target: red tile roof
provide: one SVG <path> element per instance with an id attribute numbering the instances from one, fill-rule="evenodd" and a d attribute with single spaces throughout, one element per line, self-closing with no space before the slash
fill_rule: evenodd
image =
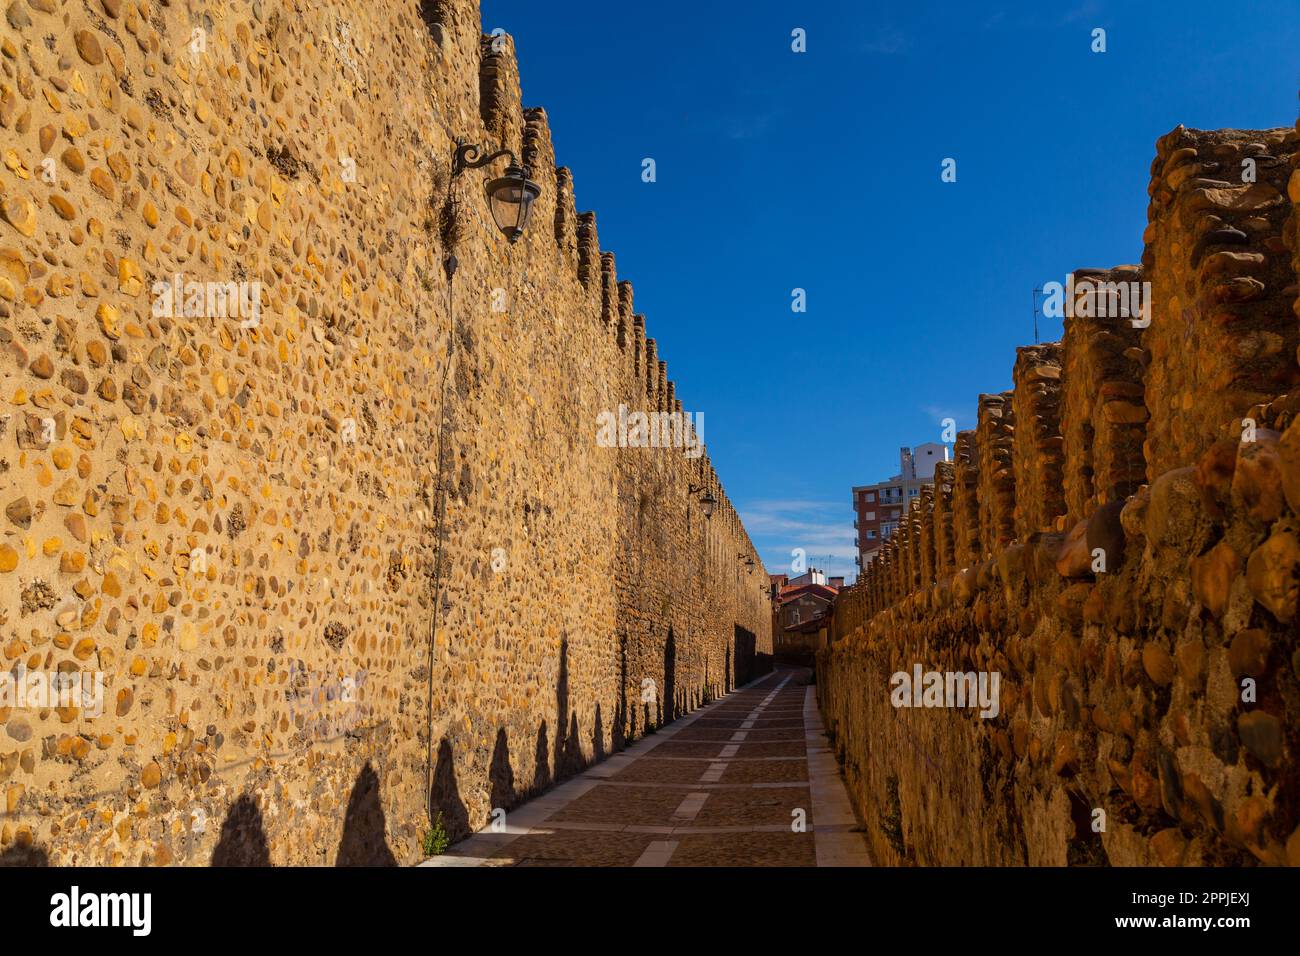
<path id="1" fill-rule="evenodd" d="M 787 585 L 782 587 L 777 599 L 779 603 L 783 605 L 805 594 L 811 594 L 823 598 L 828 601 L 833 601 L 838 593 L 836 589 L 823 585 L 810 583 L 798 585 Z"/>

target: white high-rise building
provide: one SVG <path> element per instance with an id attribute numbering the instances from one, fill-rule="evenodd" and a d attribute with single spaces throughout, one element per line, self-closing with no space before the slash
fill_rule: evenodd
<path id="1" fill-rule="evenodd" d="M 900 448 L 900 473 L 888 480 L 865 486 L 856 486 L 852 489 L 860 567 L 865 568 L 896 529 L 923 486 L 933 483 L 936 464 L 950 459 L 949 447 L 941 443 L 927 442 L 910 449 L 906 447 Z"/>

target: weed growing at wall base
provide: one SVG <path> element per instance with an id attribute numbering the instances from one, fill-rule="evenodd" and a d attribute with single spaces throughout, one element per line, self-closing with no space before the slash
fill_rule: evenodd
<path id="1" fill-rule="evenodd" d="M 443 854 L 451 843 L 443 822 L 443 815 L 439 810 L 431 828 L 426 831 L 423 840 L 423 849 L 426 857 L 439 856 Z"/>

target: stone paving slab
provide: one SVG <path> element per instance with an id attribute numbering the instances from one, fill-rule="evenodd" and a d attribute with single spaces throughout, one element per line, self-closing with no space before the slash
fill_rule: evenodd
<path id="1" fill-rule="evenodd" d="M 786 728 L 755 728 L 743 731 L 727 728 L 693 727 L 683 731 L 675 739 L 679 741 L 715 741 L 722 742 L 730 740 L 735 733 L 744 733 L 746 740 L 754 742 L 769 742 L 787 740 L 804 740 L 806 730 L 801 726 Z"/>
<path id="2" fill-rule="evenodd" d="M 787 757 L 805 757 L 805 744 L 804 740 L 769 742 L 742 742 L 720 741 L 703 742 L 674 740 L 656 749 L 655 756 L 664 759 L 674 757 L 692 757 L 714 759 L 720 756 L 726 758 Z"/>
<path id="3" fill-rule="evenodd" d="M 797 809 L 809 810 L 811 806 L 811 793 L 806 786 L 777 788 L 729 788 L 712 791 L 694 821 L 696 826 L 762 826 L 779 825 L 788 830 L 793 820 L 792 812 Z"/>
<path id="4" fill-rule="evenodd" d="M 740 760 L 730 762 L 720 781 L 726 783 L 785 782 L 808 780 L 807 762 L 803 759 L 793 759 L 763 758 L 756 760 Z"/>
<path id="5" fill-rule="evenodd" d="M 813 834 L 783 832 L 750 834 L 738 833 L 711 834 L 680 837 L 680 844 L 667 865 L 671 867 L 693 866 L 704 867 L 748 866 L 809 867 L 817 865 Z"/>
<path id="6" fill-rule="evenodd" d="M 552 815 L 547 822 L 564 821 L 596 822 L 653 825 L 669 825 L 673 814 L 685 797 L 697 789 L 689 785 L 666 787 L 620 787 L 602 784 Z"/>
<path id="7" fill-rule="evenodd" d="M 689 759 L 683 758 L 674 760 L 643 758 L 619 773 L 612 779 L 628 782 L 639 781 L 689 784 L 698 781 L 713 761 L 706 759 Z"/>

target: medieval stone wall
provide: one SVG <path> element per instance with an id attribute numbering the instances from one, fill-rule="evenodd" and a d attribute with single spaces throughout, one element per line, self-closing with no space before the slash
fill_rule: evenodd
<path id="1" fill-rule="evenodd" d="M 913 864 L 1300 864 L 1300 653 L 1295 638 L 1300 581 L 1300 424 L 1295 423 L 1297 367 L 1297 134 L 1290 130 L 1200 132 L 1179 127 L 1158 142 L 1143 266 L 1081 271 L 1074 278 L 1152 282 L 1150 317 L 1067 317 L 1062 343 L 1019 350 L 1012 393 L 980 395 L 976 430 L 958 434 L 952 463 L 905 522 L 936 529 L 929 534 L 896 533 L 858 583 L 836 601 L 834 644 L 819 655 L 817 683 L 821 704 L 877 860 Z M 1000 674 L 999 713 L 984 719 L 971 707 L 893 707 L 890 676 L 924 670 Z"/>
<path id="2" fill-rule="evenodd" d="M 762 565 L 710 462 L 674 448 L 606 448 L 595 441 L 601 412 L 682 410 L 681 400 L 589 213 L 576 212 L 573 175 L 556 165 L 545 111 L 522 109 L 511 38 L 483 38 L 477 2 L 234 2 L 217 8 L 172 0 L 9 0 L 0 27 L 0 393 L 0 617 L 5 668 L 103 676 L 103 706 L 0 706 L 0 852 L 62 864 L 414 862 L 431 803 L 453 838 L 652 727 L 757 674 L 772 649 Z M 525 237 L 510 246 L 492 224 L 482 190 L 501 165 L 450 178 L 450 158 L 459 139 L 521 152 L 543 190 Z M 157 288 L 176 283 L 247 283 L 257 315 L 181 306 L 159 315 Z M 711 520 L 698 507 L 703 487 L 720 498 Z M 460 263 L 450 282 L 442 264 L 449 253 Z"/>

